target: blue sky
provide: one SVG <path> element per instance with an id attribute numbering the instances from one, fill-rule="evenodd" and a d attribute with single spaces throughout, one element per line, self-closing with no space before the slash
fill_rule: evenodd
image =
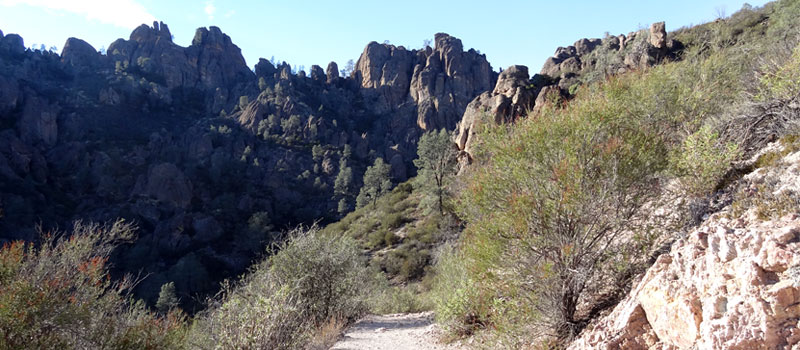
<path id="1" fill-rule="evenodd" d="M 417 49 L 437 32 L 445 32 L 462 39 L 465 48 L 474 48 L 485 54 L 495 70 L 514 64 L 528 65 L 535 73 L 557 47 L 569 45 L 582 37 L 601 37 L 607 32 L 613 34 L 628 33 L 658 21 L 666 21 L 667 30 L 714 20 L 721 13 L 731 14 L 741 8 L 744 0 L 603 1 L 512 0 L 495 3 L 469 0 L 457 1 L 412 0 L 400 1 L 312 1 L 150 0 L 0 0 L 0 29 L 5 33 L 18 33 L 24 37 L 26 45 L 39 44 L 61 48 L 68 37 L 73 36 L 86 40 L 98 49 L 107 46 L 117 38 L 128 38 L 132 29 L 142 23 L 151 23 L 155 18 L 168 24 L 177 44 L 188 46 L 197 27 L 216 25 L 226 32 L 242 50 L 251 69 L 260 57 L 275 59 L 308 69 L 313 63 L 325 67 L 332 59 L 342 67 L 348 59 L 357 59 L 366 44 L 371 41 L 385 42 Z M 759 7 L 768 1 L 754 0 L 748 3 Z"/>

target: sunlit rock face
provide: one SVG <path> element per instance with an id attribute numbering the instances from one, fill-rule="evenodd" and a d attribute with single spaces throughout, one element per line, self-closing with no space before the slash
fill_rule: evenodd
<path id="1" fill-rule="evenodd" d="M 751 208 L 740 215 L 730 215 L 730 209 L 713 215 L 686 237 L 677 241 L 669 253 L 661 255 L 627 297 L 607 316 L 593 323 L 570 345 L 570 349 L 797 349 L 800 342 L 800 329 L 797 324 L 800 317 L 800 217 L 796 214 L 790 214 L 777 219 L 763 220 L 756 215 L 757 208 Z M 746 176 L 744 180 L 751 184 L 774 182 L 776 193 L 800 190 L 800 151 L 784 157 L 783 166 L 771 169 L 761 169 Z"/>

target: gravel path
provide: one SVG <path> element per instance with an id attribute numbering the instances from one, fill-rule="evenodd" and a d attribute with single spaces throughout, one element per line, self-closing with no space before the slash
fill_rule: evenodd
<path id="1" fill-rule="evenodd" d="M 364 318 L 348 329 L 342 339 L 333 346 L 332 350 L 431 350 L 462 349 L 455 345 L 440 344 L 437 340 L 438 329 L 433 323 L 433 314 L 429 312 L 412 314 L 399 314 L 378 316 L 372 315 Z"/>

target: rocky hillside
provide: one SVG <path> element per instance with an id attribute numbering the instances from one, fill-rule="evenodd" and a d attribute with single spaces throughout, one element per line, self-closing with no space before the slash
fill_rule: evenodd
<path id="1" fill-rule="evenodd" d="M 623 301 L 608 315 L 596 321 L 568 349 L 795 349 L 800 340 L 797 320 L 800 316 L 800 221 L 796 194 L 800 192 L 800 152 L 796 151 L 798 145 L 791 142 L 774 143 L 760 154 L 773 158 L 773 164 L 766 165 L 745 176 L 738 188 L 737 199 L 727 208 L 710 216 L 703 224 L 673 244 L 669 253 L 661 255 Z M 787 154 L 776 159 L 774 154 Z M 749 162 L 755 164 L 759 156 Z"/>
<path id="2" fill-rule="evenodd" d="M 511 66 L 500 74 L 498 81 L 493 90 L 484 92 L 470 103 L 458 125 L 454 139 L 462 153 L 462 164 L 468 164 L 472 157 L 471 145 L 475 142 L 474 137 L 481 124 L 487 122 L 499 124 L 512 122 L 540 109 L 547 103 L 555 103 L 575 95 L 581 85 L 596 82 L 610 76 L 643 69 L 670 60 L 676 60 L 684 48 L 683 44 L 669 36 L 665 29 L 665 22 L 659 22 L 652 25 L 650 29 L 617 36 L 608 36 L 603 39 L 580 39 L 570 46 L 558 48 L 552 57 L 546 60 L 539 74 L 530 75 L 528 67 L 519 65 Z"/>
<path id="3" fill-rule="evenodd" d="M 136 27 L 128 40 L 116 40 L 103 55 L 83 40 L 70 37 L 61 54 L 26 49 L 21 36 L 12 33 L 0 36 L 0 240 L 37 240 L 36 224 L 45 230 L 67 226 L 74 220 L 105 221 L 120 217 L 137 223 L 139 238 L 114 257 L 119 271 L 140 271 L 148 276 L 139 286 L 140 295 L 152 300 L 163 282 L 174 281 L 181 296 L 214 291 L 219 280 L 242 273 L 278 232 L 298 224 L 334 220 L 353 208 L 365 168 L 380 157 L 390 164 L 392 179 L 396 184 L 415 174 L 416 141 L 425 130 L 454 128 L 471 99 L 494 86 L 497 76 L 484 56 L 471 49 L 465 52 L 460 39 L 437 33 L 434 46 L 417 51 L 373 42 L 367 45 L 350 77 L 340 77 L 336 63 L 331 62 L 325 71 L 314 65 L 309 72 L 292 72 L 289 64 L 260 60 L 253 70 L 247 67 L 238 47 L 218 27 L 198 28 L 190 47 L 176 46 L 166 23 Z"/>
<path id="4" fill-rule="evenodd" d="M 796 277 L 798 220 L 797 167 L 799 40 L 793 17 L 800 13 L 800 2 L 785 0 L 756 8 L 746 5 L 732 16 L 666 33 L 663 22 L 651 25 L 648 30 L 600 39 L 582 39 L 554 54 L 533 78 L 525 66 L 514 66 L 500 73 L 495 89 L 481 94 L 469 104 L 454 136 L 462 162 L 457 211 L 464 227 L 454 248 L 437 257 L 432 294 L 438 321 L 453 337 L 460 337 L 485 348 L 654 349 L 791 349 L 797 345 Z"/>

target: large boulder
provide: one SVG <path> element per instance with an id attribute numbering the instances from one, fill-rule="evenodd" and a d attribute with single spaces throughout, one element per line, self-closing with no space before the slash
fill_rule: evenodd
<path id="1" fill-rule="evenodd" d="M 534 106 L 537 90 L 530 82 L 527 66 L 516 65 L 510 67 L 501 73 L 492 92 L 486 92 L 473 99 L 467 107 L 462 119 L 458 124 L 454 138 L 456 144 L 464 157 L 472 158 L 470 146 L 474 141 L 474 137 L 479 125 L 487 121 L 497 124 L 513 121 L 526 115 Z"/>
<path id="2" fill-rule="evenodd" d="M 276 68 L 274 66 L 271 62 L 261 57 L 255 67 L 255 75 L 260 78 L 264 77 L 266 81 L 271 81 L 275 79 Z"/>
<path id="3" fill-rule="evenodd" d="M 8 34 L 0 39 L 0 52 L 6 52 L 15 55 L 22 55 L 25 51 L 24 42 L 21 36 L 14 34 Z"/>
<path id="4" fill-rule="evenodd" d="M 662 49 L 666 48 L 667 44 L 667 35 L 665 27 L 665 22 L 659 22 L 653 23 L 650 27 L 650 44 L 654 47 L 658 49 Z"/>
<path id="5" fill-rule="evenodd" d="M 363 94 L 370 102 L 369 106 L 374 114 L 385 114 L 394 110 L 407 99 L 408 95 L 413 61 L 415 57 L 413 52 L 409 51 L 402 47 L 396 47 L 392 45 L 371 42 L 365 48 L 357 62 L 352 76 L 361 89 Z"/>
<path id="6" fill-rule="evenodd" d="M 731 208 L 713 215 L 686 237 L 675 242 L 669 252 L 660 256 L 629 294 L 609 315 L 594 322 L 567 348 L 572 350 L 603 349 L 720 349 L 733 350 L 756 349 L 796 349 L 800 343 L 800 234 L 800 217 L 796 214 L 765 220 L 757 214 L 758 208 L 751 208 L 743 213 L 734 215 Z M 774 182 L 776 196 L 800 190 L 800 151 L 785 157 L 782 166 L 769 170 L 761 169 L 744 177 L 749 191 L 757 192 L 755 183 Z"/>
<path id="7" fill-rule="evenodd" d="M 191 202 L 193 194 L 191 182 L 178 167 L 171 163 L 161 163 L 151 167 L 148 172 L 146 181 L 138 183 L 133 194 L 145 195 L 156 199 L 162 202 L 170 204 L 180 208 L 188 208 Z"/>
<path id="8" fill-rule="evenodd" d="M 664 22 L 659 22 L 651 25 L 649 32 L 645 30 L 617 36 L 608 36 L 603 39 L 582 39 L 577 41 L 571 46 L 558 48 L 553 55 L 545 61 L 540 73 L 558 81 L 555 83 L 567 92 L 574 84 L 590 81 L 598 81 L 606 76 L 618 74 L 655 65 L 668 58 L 673 58 L 682 47 L 681 43 L 668 39 Z"/>
<path id="9" fill-rule="evenodd" d="M 434 130 L 442 128 L 450 128 L 456 124 L 463 114 L 470 102 L 479 94 L 492 88 L 497 78 L 485 56 L 472 49 L 464 52 L 461 40 L 444 33 L 437 33 L 435 37 L 435 47 L 431 50 L 422 51 L 425 60 L 416 64 L 413 70 L 414 74 L 411 83 L 411 97 L 418 104 L 417 123 L 422 130 Z"/>
<path id="10" fill-rule="evenodd" d="M 327 82 L 330 83 L 334 81 L 339 78 L 339 72 L 337 63 L 332 61 L 328 65 L 326 69 Z"/>
<path id="11" fill-rule="evenodd" d="M 61 54 L 62 61 L 74 66 L 91 68 L 99 66 L 101 61 L 102 57 L 90 44 L 83 40 L 71 37 L 67 39 Z"/>
<path id="12" fill-rule="evenodd" d="M 327 81 L 327 77 L 325 72 L 320 66 L 316 65 L 312 65 L 311 69 L 310 76 L 312 80 L 317 81 L 323 82 Z"/>

